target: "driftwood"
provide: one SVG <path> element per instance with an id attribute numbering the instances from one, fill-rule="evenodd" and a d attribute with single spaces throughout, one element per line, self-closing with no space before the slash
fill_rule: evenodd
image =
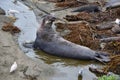
<path id="1" fill-rule="evenodd" d="M 120 1 L 118 0 L 111 0 L 103 7 L 106 9 L 111 9 L 115 8 L 120 7 Z"/>
<path id="2" fill-rule="evenodd" d="M 111 5 L 112 6 L 107 6 L 107 9 L 111 8 L 111 9 L 115 8 L 120 7 L 120 2 L 117 2 Z"/>
<path id="3" fill-rule="evenodd" d="M 120 37 L 110 37 L 106 38 L 100 39 L 101 42 L 105 42 L 116 41 L 120 41 Z"/>
<path id="4" fill-rule="evenodd" d="M 120 33 L 120 26 L 116 24 L 117 25 L 113 25 L 115 26 L 111 29 L 113 33 Z"/>
<path id="5" fill-rule="evenodd" d="M 100 24 L 96 25 L 96 29 L 98 30 L 102 30 L 111 29 L 112 28 L 114 23 L 112 22 L 107 22 Z"/>

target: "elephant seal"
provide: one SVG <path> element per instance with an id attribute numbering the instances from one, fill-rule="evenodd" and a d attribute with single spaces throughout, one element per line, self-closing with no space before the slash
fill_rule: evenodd
<path id="1" fill-rule="evenodd" d="M 93 50 L 90 49 L 90 48 L 76 44 L 71 42 L 67 40 L 66 40 L 59 35 L 57 33 L 55 29 L 53 29 L 52 25 L 54 21 L 56 18 L 50 15 L 47 15 L 43 20 L 41 25 L 37 32 L 36 36 L 37 34 L 37 36 L 34 43 L 33 42 L 33 46 L 35 49 L 39 49 L 49 54 L 50 54 L 63 57 L 78 59 L 87 60 L 97 60 L 102 62 L 106 62 L 110 61 L 110 60 L 107 54 L 101 53 L 102 52 L 97 52 Z"/>
<path id="2" fill-rule="evenodd" d="M 83 5 L 85 6 L 81 6 L 71 12 L 83 12 L 84 11 L 89 13 L 90 12 L 100 12 L 101 10 L 101 8 L 99 6 L 95 5 Z"/>

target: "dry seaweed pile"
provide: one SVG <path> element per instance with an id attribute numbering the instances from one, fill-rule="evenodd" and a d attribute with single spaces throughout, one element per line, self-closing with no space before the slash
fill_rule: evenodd
<path id="1" fill-rule="evenodd" d="M 115 18 L 120 18 L 120 8 L 115 8 L 117 9 L 112 9 L 105 12 L 93 13 L 81 12 L 75 15 L 66 15 L 65 18 L 66 20 L 71 21 L 85 20 L 87 21 L 95 24 L 96 23 L 100 23 L 106 21 L 111 21 L 117 19 Z"/>
<path id="2" fill-rule="evenodd" d="M 108 64 L 104 69 L 105 74 L 106 72 L 110 71 L 120 75 L 120 55 L 116 55 L 111 57 L 112 61 L 108 63 Z"/>
<path id="3" fill-rule="evenodd" d="M 90 26 L 83 22 L 84 23 L 79 23 L 67 24 L 67 28 L 72 31 L 71 33 L 63 37 L 66 39 L 77 44 L 79 44 L 90 47 L 90 48 L 95 49 L 95 50 L 99 48 L 99 44 L 98 46 L 99 42 L 96 38 L 95 40 L 92 36 L 93 34 L 92 28 L 91 30 Z M 59 29 L 64 29 L 64 26 L 66 26 L 66 24 L 58 23 L 56 24 Z"/>
<path id="4" fill-rule="evenodd" d="M 57 7 L 76 7 L 81 5 L 86 4 L 87 1 L 86 0 L 82 0 L 78 2 L 77 0 L 48 0 L 51 2 L 55 2 Z"/>
<path id="5" fill-rule="evenodd" d="M 13 23 L 5 23 L 5 24 L 2 28 L 3 31 L 9 32 L 13 34 L 15 33 L 19 33 L 21 31 L 18 27 L 13 25 Z"/>
<path id="6" fill-rule="evenodd" d="M 64 36 L 64 38 L 74 43 L 86 46 L 91 48 L 92 49 L 96 50 L 100 50 L 100 43 L 99 39 L 102 37 L 107 36 L 113 36 L 111 35 L 115 36 L 111 31 L 107 30 L 98 31 L 98 30 L 92 28 L 91 26 L 84 22 L 79 23 L 67 24 L 67 25 L 63 23 L 56 23 L 56 25 L 58 29 L 63 29 L 63 31 L 66 26 L 67 26 L 68 29 L 72 31 L 72 32 L 67 35 Z M 115 41 L 107 43 L 105 49 L 104 47 L 104 51 L 106 51 L 110 53 L 114 53 L 116 54 L 120 52 L 120 42 L 116 42 Z"/>
<path id="7" fill-rule="evenodd" d="M 114 41 L 107 43 L 106 48 L 107 51 L 112 53 L 115 54 L 119 54 L 120 52 L 120 42 Z M 120 58 L 119 57 L 119 59 L 120 59 Z"/>
<path id="8" fill-rule="evenodd" d="M 109 21 L 113 21 L 117 18 L 120 18 L 120 8 L 114 8 L 116 9 L 112 9 L 105 11 L 107 12 L 101 12 L 94 14 L 94 16 L 97 20 L 100 24 L 100 22 Z"/>
<path id="9" fill-rule="evenodd" d="M 80 42 L 77 42 L 78 38 L 77 40 L 76 38 L 76 41 L 73 41 L 75 40 L 70 40 L 70 37 L 67 36 L 71 36 L 71 38 L 72 39 L 72 37 L 79 37 L 78 34 L 78 33 L 76 35 L 75 29 L 72 29 L 72 33 L 68 34 L 70 35 L 65 36 L 65 38 L 71 41 L 74 42 L 76 42 L 78 43 L 77 44 L 81 44 L 85 46 L 92 48 L 90 49 L 94 49 L 96 50 L 100 49 L 100 42 L 98 42 L 100 38 L 107 37 L 113 37 L 117 35 L 113 33 L 110 29 L 104 30 L 98 30 L 96 29 L 96 25 L 104 22 L 115 21 L 116 18 L 120 18 L 120 8 L 114 8 L 116 9 L 112 9 L 105 12 L 94 13 L 80 12 L 78 14 L 74 15 L 66 15 L 65 19 L 69 21 L 77 21 L 82 20 L 83 22 L 83 20 L 88 22 L 89 24 L 89 28 L 84 27 L 84 30 L 83 29 L 79 24 L 79 29 L 77 27 L 77 31 L 79 30 L 79 33 L 83 33 L 81 34 L 79 34 L 83 40 L 84 41 L 87 43 L 83 43 L 85 42 L 81 43 L 80 40 L 78 41 Z M 113 42 L 108 42 L 105 47 L 104 51 L 108 51 L 107 52 L 116 54 L 120 53 L 120 45 L 119 47 L 120 42 L 112 41 Z M 97 38 L 96 41 L 92 38 L 94 37 Z M 76 25 L 71 26 L 75 28 Z M 86 31 L 83 31 L 85 30 L 86 28 Z M 71 35 L 75 34 L 74 35 L 74 36 Z M 83 38 L 84 37 L 86 38 Z"/>
<path id="10" fill-rule="evenodd" d="M 63 19 L 66 19 L 68 21 L 77 21 L 82 20 L 91 21 L 92 17 L 92 15 L 86 12 L 82 12 L 76 15 L 65 15 L 67 16 Z"/>

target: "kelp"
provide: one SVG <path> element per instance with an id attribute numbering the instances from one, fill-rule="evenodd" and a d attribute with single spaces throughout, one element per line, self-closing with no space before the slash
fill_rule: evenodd
<path id="1" fill-rule="evenodd" d="M 88 21 L 92 20 L 92 15 L 86 12 L 82 12 L 76 15 L 67 15 L 63 18 L 66 19 L 68 21 L 75 21 L 84 20 Z"/>
<path id="2" fill-rule="evenodd" d="M 8 32 L 13 33 L 11 34 L 15 33 L 19 33 L 21 31 L 16 25 L 15 27 L 13 23 L 5 23 L 5 25 L 3 25 L 2 30 Z"/>
<path id="3" fill-rule="evenodd" d="M 85 0 L 78 1 L 76 0 L 49 0 L 47 1 L 54 2 L 56 7 L 63 7 L 61 8 L 68 7 L 75 7 L 83 5 L 87 3 L 87 1 Z"/>
<path id="4" fill-rule="evenodd" d="M 104 67 L 104 72 L 109 72 L 110 71 L 120 75 L 120 53 L 119 55 L 115 55 L 111 56 L 111 61 L 107 64 L 108 65 Z"/>

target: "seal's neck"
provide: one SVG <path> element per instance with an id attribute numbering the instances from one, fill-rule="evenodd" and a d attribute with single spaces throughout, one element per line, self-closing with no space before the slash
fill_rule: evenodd
<path id="1" fill-rule="evenodd" d="M 45 19 L 43 19 L 41 24 L 40 28 L 44 28 L 45 23 Z"/>

